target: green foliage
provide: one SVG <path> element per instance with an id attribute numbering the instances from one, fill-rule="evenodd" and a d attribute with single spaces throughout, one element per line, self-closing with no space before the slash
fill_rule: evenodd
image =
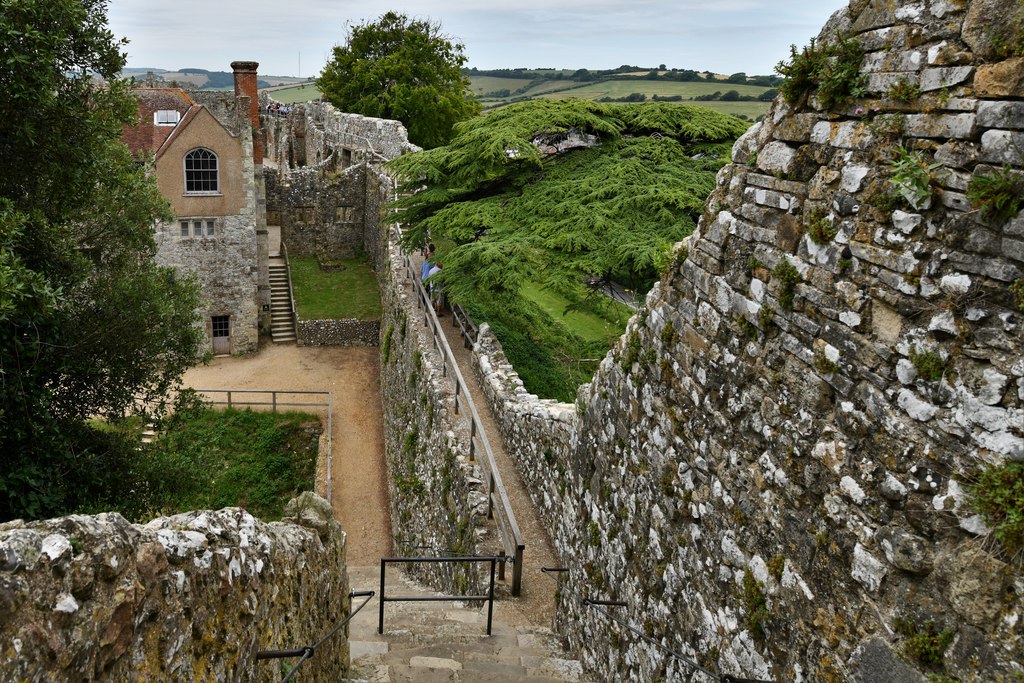
<path id="1" fill-rule="evenodd" d="M 1003 545 L 1010 555 L 1016 555 L 1024 549 L 1024 462 L 1007 461 L 1002 464 L 985 468 L 979 474 L 976 483 L 969 488 L 972 506 L 982 516 L 994 535 Z"/>
<path id="2" fill-rule="evenodd" d="M 825 354 L 823 348 L 816 348 L 813 355 L 814 367 L 823 374 L 833 374 L 839 370 L 838 364 L 830 360 Z"/>
<path id="3" fill-rule="evenodd" d="M 781 258 L 773 270 L 772 275 L 780 280 L 781 286 L 779 297 L 779 303 L 784 309 L 792 311 L 794 306 L 795 291 L 796 285 L 801 280 L 799 272 L 786 258 Z"/>
<path id="4" fill-rule="evenodd" d="M 379 319 L 382 311 L 378 286 L 375 274 L 365 258 L 340 259 L 340 264 L 344 266 L 341 270 L 324 271 L 319 267 L 317 259 L 309 257 L 292 257 L 289 263 L 297 311 L 302 319 L 353 319 L 366 320 Z"/>
<path id="5" fill-rule="evenodd" d="M 389 324 L 387 328 L 381 344 L 381 355 L 383 360 L 383 364 L 387 364 L 390 359 L 391 344 L 394 331 L 394 324 Z"/>
<path id="6" fill-rule="evenodd" d="M 772 557 L 767 563 L 767 567 L 770 573 L 778 582 L 781 578 L 785 568 L 785 556 L 780 554 Z"/>
<path id="7" fill-rule="evenodd" d="M 197 355 L 202 333 L 195 323 L 199 287 L 154 264 L 153 221 L 170 215 L 153 179 L 120 142 L 122 127 L 135 122 L 135 103 L 127 83 L 115 80 L 124 64 L 122 45 L 106 29 L 105 4 L 91 0 L 23 0 L 5 3 L 0 18 L 0 35 L 4 36 L 0 75 L 5 97 L 0 98 L 0 454 L 0 519 L 44 517 L 67 512 L 79 504 L 97 478 L 85 468 L 120 456 L 122 445 L 115 434 L 98 432 L 84 423 L 91 417 L 118 418 L 164 396 Z M 108 88 L 97 85 L 93 75 L 109 80 Z"/>
<path id="8" fill-rule="evenodd" d="M 375 21 L 350 26 L 343 44 L 334 47 L 332 57 L 316 82 L 326 99 L 343 111 L 401 121 L 407 128 L 412 142 L 428 149 L 445 144 L 451 139 L 454 125 L 476 115 L 481 109 L 469 90 L 469 81 L 459 69 L 465 63 L 464 46 L 442 33 L 440 24 L 429 20 L 411 19 L 404 14 L 388 12 Z"/>
<path id="9" fill-rule="evenodd" d="M 776 72 L 787 79 L 779 88 L 786 101 L 796 105 L 802 103 L 807 96 L 815 92 L 822 107 L 830 109 L 841 105 L 850 98 L 862 97 L 865 93 L 866 77 L 860 70 L 864 55 L 863 47 L 854 39 L 843 39 L 833 43 L 820 44 L 814 39 L 799 52 L 795 45 L 791 45 L 791 56 L 789 62 L 780 62 L 776 67 Z"/>
<path id="10" fill-rule="evenodd" d="M 911 83 L 904 78 L 901 78 L 891 85 L 886 92 L 888 98 L 897 101 L 907 103 L 918 99 L 922 93 L 920 86 L 915 83 Z"/>
<path id="11" fill-rule="evenodd" d="M 89 480 L 79 482 L 85 492 L 74 507 L 75 512 L 90 513 L 116 510 L 132 521 L 145 521 L 154 516 L 196 509 L 215 509 L 239 505 L 261 519 L 279 519 L 288 500 L 304 490 L 311 490 L 314 484 L 318 446 L 319 420 L 316 416 L 300 413 L 273 413 L 231 409 L 219 411 L 198 403 L 185 403 L 166 422 L 158 439 L 138 449 L 138 432 L 130 429 L 115 429 L 107 433 L 118 436 L 121 450 L 107 449 L 90 458 Z"/>
<path id="12" fill-rule="evenodd" d="M 750 571 L 744 573 L 742 585 L 743 590 L 742 601 L 747 613 L 745 620 L 745 625 L 757 643 L 763 643 L 766 637 L 765 626 L 770 618 L 770 614 L 767 608 L 767 600 L 758 581 L 753 576 Z"/>
<path id="13" fill-rule="evenodd" d="M 973 176 L 968 185 L 967 196 L 972 205 L 979 210 L 984 218 L 1002 223 L 1017 215 L 1024 206 L 1024 177 L 1012 170 L 1008 165 L 999 170 Z"/>
<path id="14" fill-rule="evenodd" d="M 445 287 L 452 301 L 466 305 L 479 300 L 488 310 L 519 309 L 524 284 L 535 283 L 567 299 L 571 308 L 582 306 L 593 293 L 583 283 L 595 277 L 616 281 L 635 291 L 646 291 L 672 257 L 671 245 L 692 232 L 715 181 L 715 174 L 728 157 L 729 143 L 747 127 L 736 119 L 697 108 L 664 103 L 613 105 L 576 100 L 532 102 L 509 106 L 484 117 L 462 123 L 451 145 L 401 157 L 389 163 L 407 192 L 425 188 L 393 205 L 405 226 L 403 241 L 408 248 L 428 241 L 449 240 L 453 246 L 443 254 Z M 546 155 L 532 142 L 537 138 L 548 150 L 570 137 L 596 136 L 597 146 Z"/>
<path id="15" fill-rule="evenodd" d="M 889 182 L 894 191 L 906 201 L 912 208 L 919 209 L 924 208 L 933 193 L 932 184 L 933 179 L 932 172 L 942 165 L 937 163 L 928 164 L 920 153 L 909 151 L 902 146 L 897 146 L 894 151 L 894 157 L 889 163 L 890 178 Z"/>
<path id="16" fill-rule="evenodd" d="M 919 377 L 924 380 L 929 381 L 939 381 L 942 377 L 946 369 L 946 364 L 943 360 L 940 354 L 933 350 L 927 350 L 919 353 L 916 346 L 909 350 L 909 358 Z"/>
<path id="17" fill-rule="evenodd" d="M 1012 283 L 1009 288 L 1015 304 L 1020 311 L 1024 312 L 1024 278 L 1019 278 Z"/>
<path id="18" fill-rule="evenodd" d="M 954 631 L 947 629 L 937 632 L 935 623 L 929 620 L 920 628 L 911 621 L 904 619 L 896 619 L 894 625 L 896 632 L 905 637 L 903 648 L 905 653 L 910 657 L 928 666 L 941 666 L 944 653 L 954 638 Z"/>
<path id="19" fill-rule="evenodd" d="M 819 210 L 815 210 L 810 212 L 807 219 L 807 233 L 816 244 L 823 245 L 829 244 L 835 237 L 838 231 L 838 227 L 834 225 L 827 213 Z"/>

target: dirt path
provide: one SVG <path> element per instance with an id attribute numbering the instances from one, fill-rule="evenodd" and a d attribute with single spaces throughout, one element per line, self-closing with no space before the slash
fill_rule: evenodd
<path id="1" fill-rule="evenodd" d="M 216 358 L 209 365 L 192 368 L 184 376 L 184 385 L 196 388 L 331 391 L 333 396 L 333 429 L 332 502 L 335 514 L 347 534 L 347 562 L 352 566 L 377 564 L 380 557 L 392 554 L 386 467 L 383 442 L 383 428 L 379 372 L 378 349 L 361 347 L 302 347 L 267 343 L 253 356 Z"/>

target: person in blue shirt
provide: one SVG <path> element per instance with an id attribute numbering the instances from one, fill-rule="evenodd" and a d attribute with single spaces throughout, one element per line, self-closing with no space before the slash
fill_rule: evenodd
<path id="1" fill-rule="evenodd" d="M 421 281 L 425 281 L 428 277 L 433 266 L 432 259 L 434 255 L 435 247 L 433 243 L 429 243 L 424 253 L 424 259 L 421 265 Z"/>

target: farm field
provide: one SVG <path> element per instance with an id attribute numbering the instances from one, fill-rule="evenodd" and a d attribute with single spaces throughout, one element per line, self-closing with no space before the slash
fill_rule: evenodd
<path id="1" fill-rule="evenodd" d="M 320 99 L 321 93 L 315 85 L 309 84 L 301 86 L 270 91 L 269 93 L 272 98 L 277 101 L 286 104 L 292 104 L 305 102 Z"/>
<path id="2" fill-rule="evenodd" d="M 470 77 L 471 89 L 478 97 L 488 92 L 492 92 L 506 89 L 513 91 L 526 86 L 531 83 L 533 79 L 521 78 L 506 78 L 486 76 Z"/>
<path id="3" fill-rule="evenodd" d="M 723 93 L 734 89 L 741 95 L 758 96 L 769 89 L 763 86 L 741 85 L 718 82 L 681 82 L 650 80 L 610 80 L 592 83 L 572 90 L 567 96 L 595 99 L 602 97 L 621 98 L 633 93 L 640 93 L 650 97 L 656 94 L 660 96 L 668 96 L 681 95 L 684 100 L 719 92 Z M 549 93 L 548 97 L 557 96 Z"/>

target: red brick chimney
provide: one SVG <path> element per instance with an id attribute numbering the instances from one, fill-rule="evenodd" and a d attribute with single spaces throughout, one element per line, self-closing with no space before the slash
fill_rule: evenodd
<path id="1" fill-rule="evenodd" d="M 234 74 L 235 95 L 249 97 L 250 117 L 253 129 L 254 163 L 262 165 L 263 153 L 262 136 L 260 130 L 257 76 L 258 62 L 236 61 L 231 63 Z"/>

